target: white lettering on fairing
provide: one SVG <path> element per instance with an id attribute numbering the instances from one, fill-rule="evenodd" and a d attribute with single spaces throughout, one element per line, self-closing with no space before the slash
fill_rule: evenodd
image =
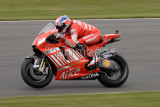
<path id="1" fill-rule="evenodd" d="M 97 34 L 96 36 L 93 37 L 87 40 L 86 39 L 86 43 L 96 40 L 96 38 L 98 38 Z"/>
<path id="2" fill-rule="evenodd" d="M 60 80 L 67 79 L 69 79 L 71 77 L 78 76 L 80 71 L 80 68 L 79 68 L 75 70 L 72 70 L 75 68 L 72 68 L 68 70 L 64 72 L 63 72 L 60 78 Z"/>

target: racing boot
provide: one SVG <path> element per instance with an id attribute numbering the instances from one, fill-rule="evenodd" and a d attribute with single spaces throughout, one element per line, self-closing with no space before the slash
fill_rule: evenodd
<path id="1" fill-rule="evenodd" d="M 100 60 L 98 56 L 97 58 L 97 55 L 94 55 L 94 56 L 88 65 L 88 67 L 95 66 L 96 69 L 97 67 L 97 66 Z"/>
<path id="2" fill-rule="evenodd" d="M 87 56 L 93 59 L 88 63 L 87 67 L 88 65 L 88 68 L 96 70 L 95 69 L 97 68 L 98 64 L 100 61 L 99 57 L 95 54 L 94 53 L 92 50 L 90 50 L 87 52 Z"/>

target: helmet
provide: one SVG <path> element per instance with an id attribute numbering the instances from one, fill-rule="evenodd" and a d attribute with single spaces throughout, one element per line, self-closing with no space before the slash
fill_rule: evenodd
<path id="1" fill-rule="evenodd" d="M 71 20 L 67 17 L 69 16 L 66 15 L 58 17 L 55 21 L 55 25 L 58 30 L 58 32 L 60 32 L 64 34 L 65 32 L 66 34 L 66 32 L 70 26 L 71 24 Z"/>

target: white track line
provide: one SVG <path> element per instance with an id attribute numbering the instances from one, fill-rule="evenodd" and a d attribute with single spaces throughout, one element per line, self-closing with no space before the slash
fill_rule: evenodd
<path id="1" fill-rule="evenodd" d="M 123 94 L 128 93 L 134 93 L 147 92 L 160 92 L 160 90 L 147 90 L 149 91 L 145 90 L 147 91 L 134 91 L 120 92 L 113 92 L 99 93 L 76 93 L 78 94 L 74 93 L 63 94 L 49 95 L 28 95 L 20 96 L 6 97 L 1 97 L 0 99 L 7 98 L 13 98 L 26 97 L 34 96 L 38 97 L 45 96 L 43 97 L 48 96 L 65 96 L 72 95 L 70 96 L 79 95 L 96 95 L 101 94 L 99 95 L 103 94 L 107 94 L 105 95 L 112 94 L 121 94 L 125 93 Z"/>
<path id="2" fill-rule="evenodd" d="M 18 22 L 40 22 L 38 21 L 44 22 L 48 22 L 53 21 L 55 20 L 24 20 L 20 21 L 0 21 L 0 23 L 2 23 L 6 22 L 4 23 L 9 22 L 15 22 L 13 23 Z"/>
<path id="3" fill-rule="evenodd" d="M 147 20 L 145 19 L 150 20 L 160 20 L 160 18 L 125 18 L 123 19 L 81 19 L 84 20 L 110 20 L 108 21 L 112 20 L 114 21 L 117 20 Z"/>
<path id="4" fill-rule="evenodd" d="M 160 18 L 128 18 L 124 19 L 78 19 L 81 20 L 107 20 L 105 21 L 109 20 L 107 21 L 114 20 L 112 21 L 121 20 L 160 20 Z M 55 20 L 21 20 L 19 21 L 0 21 L 0 23 L 9 22 L 35 22 L 39 21 L 44 22 L 51 22 Z"/>
<path id="5" fill-rule="evenodd" d="M 75 94 L 77 93 L 73 94 L 75 93 L 71 94 L 73 93 L 69 94 L 65 94 L 51 95 L 37 95 L 40 96 L 62 96 L 66 95 L 64 96 L 69 95 L 90 95 L 94 94 L 92 95 L 101 94 L 117 94 L 130 93 L 134 93 L 147 92 L 160 92 L 160 90 L 147 90 L 149 91 L 145 90 L 147 91 L 134 91 L 120 92 L 113 92 L 99 93 L 79 93 Z"/>

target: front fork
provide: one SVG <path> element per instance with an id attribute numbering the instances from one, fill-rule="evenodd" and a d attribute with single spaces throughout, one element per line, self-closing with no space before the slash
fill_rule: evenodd
<path id="1" fill-rule="evenodd" d="M 39 73 L 48 74 L 48 67 L 46 67 L 46 57 L 43 53 L 41 59 L 35 59 L 34 63 L 33 68 L 39 72 Z"/>
<path id="2" fill-rule="evenodd" d="M 46 65 L 45 58 L 46 56 L 42 54 L 42 60 L 40 66 L 38 70 L 39 72 L 43 72 L 45 68 L 45 63 Z"/>

